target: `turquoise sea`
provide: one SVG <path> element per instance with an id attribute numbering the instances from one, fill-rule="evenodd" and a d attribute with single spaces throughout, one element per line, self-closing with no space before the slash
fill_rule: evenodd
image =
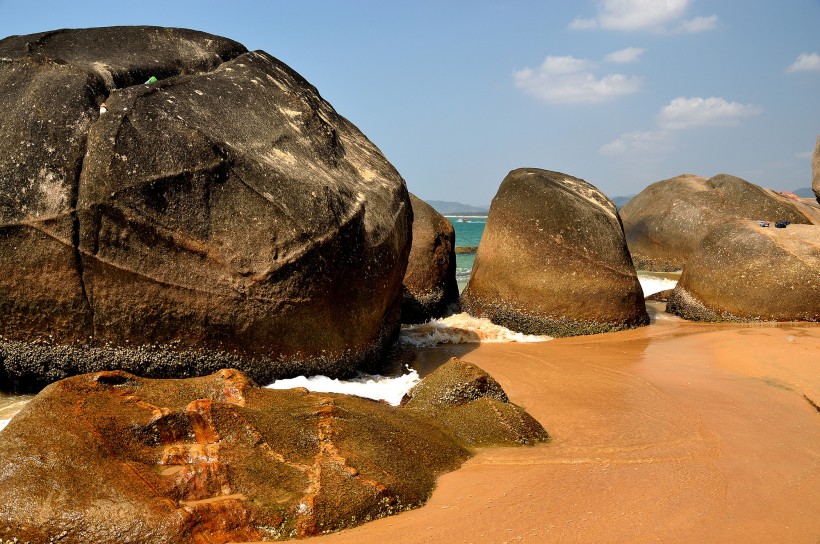
<path id="1" fill-rule="evenodd" d="M 445 216 L 454 226 L 456 238 L 456 247 L 476 247 L 478 246 L 486 224 L 486 217 L 479 217 Z M 475 253 L 456 253 L 456 277 L 460 292 L 465 288 L 468 282 L 475 258 Z"/>

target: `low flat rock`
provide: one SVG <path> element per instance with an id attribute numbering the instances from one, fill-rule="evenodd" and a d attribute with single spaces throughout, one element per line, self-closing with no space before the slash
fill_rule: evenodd
<path id="1" fill-rule="evenodd" d="M 676 287 L 668 299 L 667 311 L 688 319 L 704 321 L 820 321 L 820 225 L 790 225 L 786 228 L 762 227 L 753 222 L 727 224 L 711 232 L 691 255 Z"/>
<path id="2" fill-rule="evenodd" d="M 613 331 L 644 325 L 649 322 L 640 285 L 627 248 L 619 215 L 613 203 L 595 187 L 583 180 L 562 173 L 530 168 L 512 170 L 503 181 L 492 203 L 469 283 L 461 297 L 462 308 L 472 315 L 487 318 L 500 325 L 523 333 L 556 336 L 568 336 Z"/>
<path id="3" fill-rule="evenodd" d="M 820 224 L 820 210 L 731 175 L 719 174 L 709 179 L 691 174 L 684 174 L 674 178 L 653 183 L 632 199 L 620 210 L 627 242 L 636 268 L 643 270 L 662 271 L 681 270 L 692 252 L 706 235 L 721 225 L 739 220 L 788 221 L 801 224 Z"/>
<path id="4" fill-rule="evenodd" d="M 456 264 L 455 255 L 455 232 L 451 223 L 431 206 L 411 193 L 410 198 L 413 214 L 412 246 L 406 272 L 403 281 L 402 323 L 420 323 L 444 316 L 448 310 L 457 307 L 459 296 L 455 273 Z"/>
<path id="5" fill-rule="evenodd" d="M 472 454 L 472 446 L 530 444 L 548 440 L 547 432 L 524 411 L 508 402 L 504 393 L 484 372 L 470 364 L 453 361 L 429 375 L 430 388 L 419 388 L 405 408 L 361 398 L 327 393 L 309 393 L 306 389 L 276 390 L 257 387 L 244 373 L 225 369 L 211 376 L 181 380 L 144 379 L 118 370 L 71 377 L 46 387 L 0 432 L 0 541 L 82 543 L 216 543 L 286 539 L 339 530 L 423 504 L 431 494 L 438 475 L 455 469 Z"/>
<path id="6" fill-rule="evenodd" d="M 399 334 L 403 277 L 410 249 L 412 213 L 405 182 L 375 146 L 296 72 L 263 51 L 250 52 L 232 40 L 190 30 L 149 27 L 117 27 L 49 32 L 0 40 L 0 104 L 5 116 L 0 131 L 0 313 L 0 338 L 35 347 L 18 352 L 15 344 L 3 344 L 2 373 L 20 389 L 36 389 L 58 377 L 105 368 L 118 368 L 135 358 L 111 357 L 110 348 L 153 348 L 152 363 L 130 370 L 159 377 L 185 377 L 204 370 L 196 361 L 214 353 L 216 364 L 239 367 L 261 382 L 300 373 L 349 374 L 358 368 L 377 369 Z M 40 347 L 67 355 L 50 357 Z"/>

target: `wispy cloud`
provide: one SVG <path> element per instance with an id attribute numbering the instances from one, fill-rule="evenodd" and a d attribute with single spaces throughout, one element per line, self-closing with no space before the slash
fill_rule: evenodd
<path id="1" fill-rule="evenodd" d="M 616 51 L 615 51 L 605 56 L 604 60 L 608 62 L 619 63 L 628 63 L 635 62 L 646 50 L 642 48 L 631 47 Z"/>
<path id="2" fill-rule="evenodd" d="M 620 157 L 629 156 L 638 156 L 648 158 L 654 157 L 659 158 L 665 157 L 674 145 L 674 139 L 671 132 L 663 130 L 655 131 L 637 131 L 625 133 L 613 141 L 599 148 L 599 153 L 606 156 Z"/>
<path id="3" fill-rule="evenodd" d="M 679 97 L 674 99 L 660 111 L 657 117 L 658 124 L 661 128 L 676 130 L 705 126 L 736 125 L 741 118 L 758 115 L 762 112 L 762 108 L 752 104 L 742 104 L 735 102 L 730 102 L 723 98 L 717 97 L 702 98 L 698 97 L 690 98 Z"/>
<path id="4" fill-rule="evenodd" d="M 785 69 L 787 73 L 820 71 L 820 54 L 813 52 L 811 53 L 801 53 L 794 62 Z"/>
<path id="5" fill-rule="evenodd" d="M 617 73 L 600 75 L 594 73 L 598 65 L 595 61 L 567 56 L 549 56 L 538 68 L 525 68 L 513 73 L 514 85 L 528 94 L 547 103 L 558 104 L 590 104 L 606 102 L 615 98 L 637 92 L 641 88 L 642 78 L 635 76 L 629 76 Z"/>
<path id="6" fill-rule="evenodd" d="M 718 21 L 717 15 L 688 19 L 684 18 L 691 3 L 691 0 L 602 0 L 597 15 L 592 18 L 576 18 L 570 23 L 569 28 L 577 30 L 590 29 L 602 29 L 626 31 L 647 31 L 659 33 L 683 32 L 688 33 L 702 32 L 716 28 Z"/>
<path id="7" fill-rule="evenodd" d="M 764 110 L 757 105 L 732 102 L 720 97 L 701 98 L 697 97 L 692 98 L 678 97 L 662 108 L 656 116 L 657 129 L 649 131 L 638 131 L 628 132 L 599 148 L 599 153 L 606 156 L 622 158 L 634 158 L 639 157 L 643 160 L 659 160 L 669 154 L 677 144 L 679 131 L 709 126 L 727 126 L 736 125 L 743 118 L 759 115 Z"/>

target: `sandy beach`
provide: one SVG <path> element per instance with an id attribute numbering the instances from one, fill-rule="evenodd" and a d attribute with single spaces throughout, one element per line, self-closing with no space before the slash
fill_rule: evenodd
<path id="1" fill-rule="evenodd" d="M 486 369 L 501 383 L 513 401 L 527 408 L 552 434 L 552 443 L 530 448 L 484 449 L 460 469 L 441 478 L 431 500 L 422 508 L 332 535 L 310 539 L 314 543 L 369 542 L 420 543 L 588 542 L 607 543 L 678 542 L 817 543 L 820 538 L 820 386 L 820 325 L 803 323 L 771 324 L 710 324 L 685 322 L 662 312 L 663 304 L 651 303 L 652 325 L 636 330 L 531 344 L 476 344 L 417 350 L 417 365 L 421 374 L 455 354 Z"/>

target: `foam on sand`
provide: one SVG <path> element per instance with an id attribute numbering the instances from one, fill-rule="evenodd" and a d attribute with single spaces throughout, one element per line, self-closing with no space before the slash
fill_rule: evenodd
<path id="1" fill-rule="evenodd" d="M 403 325 L 400 340 L 402 344 L 414 347 L 434 347 L 439 344 L 483 343 L 526 342 L 541 342 L 553 339 L 548 336 L 529 335 L 516 332 L 496 324 L 485 318 L 477 318 L 465 313 L 459 313 L 443 318 L 416 325 Z"/>
<path id="2" fill-rule="evenodd" d="M 294 378 L 278 380 L 265 387 L 272 389 L 287 389 L 303 387 L 312 392 L 324 392 L 348 394 L 376 400 L 383 400 L 394 406 L 398 405 L 406 392 L 420 381 L 418 373 L 412 369 L 408 369 L 407 373 L 397 377 L 377 375 L 362 374 L 350 380 L 339 380 L 320 375 L 311 377 L 299 376 Z"/>

